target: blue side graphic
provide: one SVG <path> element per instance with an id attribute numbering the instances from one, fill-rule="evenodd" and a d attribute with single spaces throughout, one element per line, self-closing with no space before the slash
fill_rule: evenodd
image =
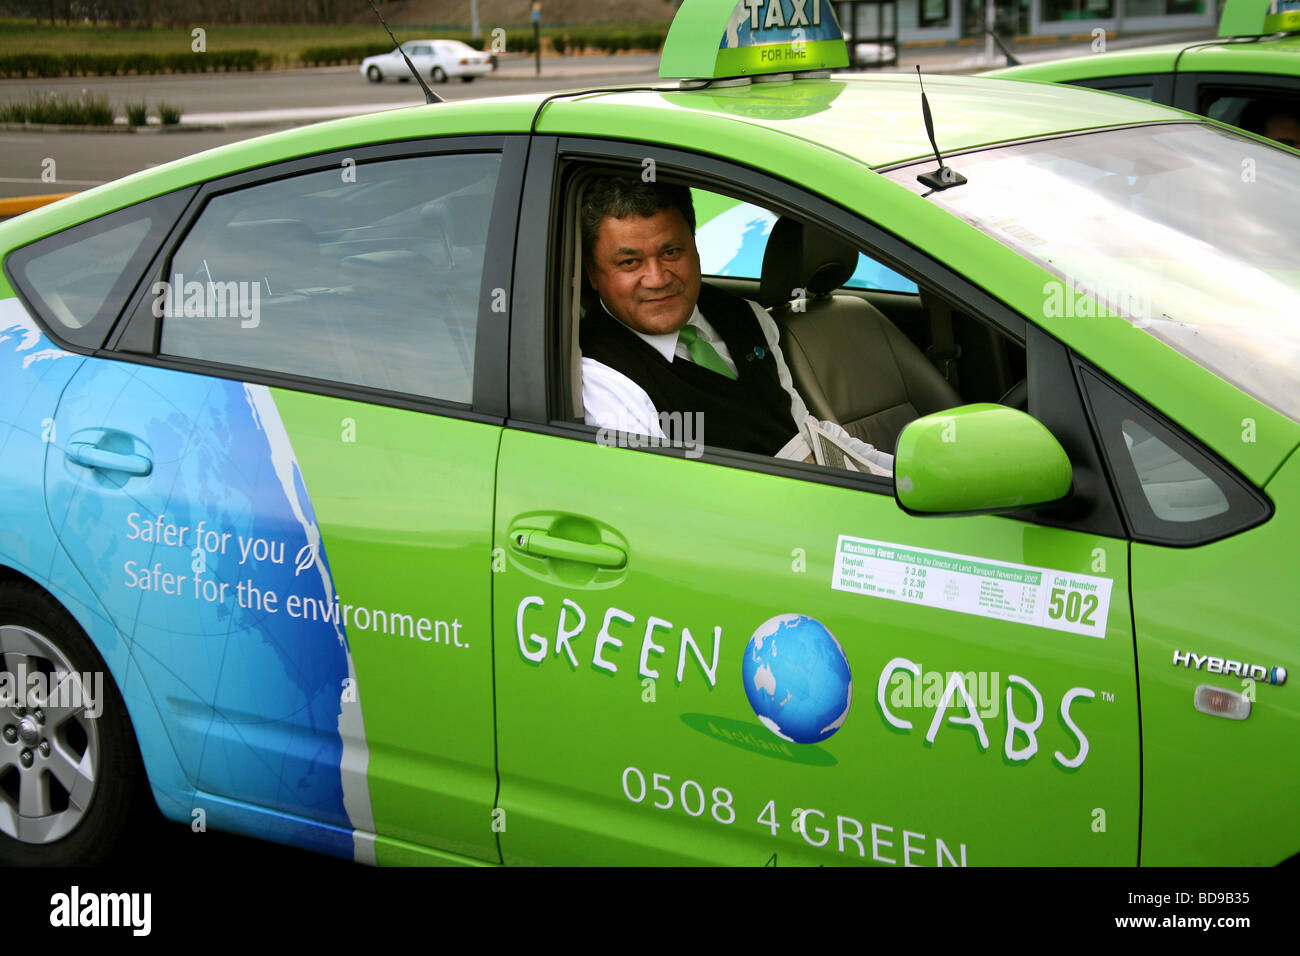
<path id="1" fill-rule="evenodd" d="M 160 710 L 178 758 L 196 789 L 333 826 L 287 826 L 276 838 L 350 859 L 354 848 L 341 780 L 340 697 L 348 674 L 347 647 L 340 628 L 323 619 L 334 602 L 326 558 L 310 538 L 317 524 L 290 449 L 269 435 L 243 384 L 144 366 L 89 359 L 69 384 L 57 415 L 60 454 L 50 453 L 46 494 L 59 539 L 132 645 L 132 655 Z M 69 449 L 98 441 L 150 461 L 150 475 L 132 476 L 78 464 Z M 303 614 L 307 602 L 326 613 Z"/>

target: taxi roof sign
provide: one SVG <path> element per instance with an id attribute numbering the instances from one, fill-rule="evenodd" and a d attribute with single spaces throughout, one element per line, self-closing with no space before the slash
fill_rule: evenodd
<path id="1" fill-rule="evenodd" d="M 1227 0 L 1221 18 L 1218 33 L 1219 37 L 1256 36 L 1280 32 L 1300 32 L 1300 0 Z"/>
<path id="2" fill-rule="evenodd" d="M 660 77 L 666 79 L 718 79 L 848 67 L 848 50 L 829 0 L 684 0 L 672 23 L 661 56 Z"/>

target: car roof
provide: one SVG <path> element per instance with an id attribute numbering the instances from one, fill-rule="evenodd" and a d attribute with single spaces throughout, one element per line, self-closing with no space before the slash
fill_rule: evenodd
<path id="1" fill-rule="evenodd" d="M 665 80 L 660 91 L 635 88 L 556 95 L 539 93 L 412 106 L 291 129 L 222 146 L 133 174 L 23 215 L 25 234 L 35 238 L 149 197 L 235 172 L 303 156 L 378 143 L 438 135 L 527 133 L 540 103 L 551 98 L 536 127 L 540 134 L 568 134 L 667 143 L 730 157 L 739 138 L 795 145 L 821 147 L 875 168 L 931 156 L 916 77 L 904 74 L 840 75 L 681 91 Z M 990 144 L 1138 123 L 1193 119 L 1179 110 L 1067 86 L 1010 83 L 981 77 L 930 76 L 925 82 L 940 148 L 947 153 Z"/>
<path id="2" fill-rule="evenodd" d="M 875 169 L 933 155 L 924 126 L 917 77 L 908 74 L 840 75 L 816 79 L 811 78 L 685 91 L 620 91 L 567 98 L 548 107 L 538 125 L 538 132 L 600 135 L 645 141 L 648 130 L 657 130 L 665 140 L 696 144 L 701 150 L 756 129 L 785 134 L 813 145 L 838 152 Z M 944 153 L 997 143 L 1127 124 L 1188 119 L 1185 113 L 1137 100 L 1125 101 L 1073 87 L 1008 84 L 1000 80 L 958 76 L 930 76 L 924 80 L 939 145 Z M 663 125 L 671 117 L 671 131 Z"/>
<path id="3" fill-rule="evenodd" d="M 1176 60 L 1179 73 L 1197 71 L 1233 72 L 1293 76 L 1300 76 L 1300 33 L 1277 36 L 1208 41 L 1200 44 L 1178 43 L 1128 49 L 1003 68 L 981 74 L 987 77 L 1063 82 L 1136 74 L 1172 72 Z"/>

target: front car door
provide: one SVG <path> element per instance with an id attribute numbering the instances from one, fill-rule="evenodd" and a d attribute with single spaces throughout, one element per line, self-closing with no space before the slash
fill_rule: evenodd
<path id="1" fill-rule="evenodd" d="M 1112 508 L 1077 392 L 1058 385 L 1069 364 L 1064 348 L 928 259 L 812 194 L 704 156 L 652 149 L 659 175 L 740 198 L 852 234 L 867 255 L 978 311 L 1028 351 L 1030 410 L 1049 423 L 1076 460 L 1076 479 L 1092 481 L 1090 517 L 1074 526 L 1003 517 L 917 518 L 898 509 L 890 481 L 710 447 L 704 421 L 703 448 L 637 449 L 634 435 L 611 440 L 572 420 L 573 354 L 565 323 L 572 272 L 571 173 L 595 162 L 636 175 L 649 146 L 543 139 L 533 145 L 522 229 L 552 240 L 521 248 L 512 327 L 512 421 L 501 440 L 494 541 L 501 559 L 494 580 L 501 806 L 509 820 L 501 842 L 505 861 L 937 865 L 1135 863 L 1137 856 L 1138 784 L 1137 706 L 1126 544 L 1104 517 Z M 776 724 L 762 708 L 762 692 L 800 715 Z M 819 181 L 854 175 L 838 168 Z"/>

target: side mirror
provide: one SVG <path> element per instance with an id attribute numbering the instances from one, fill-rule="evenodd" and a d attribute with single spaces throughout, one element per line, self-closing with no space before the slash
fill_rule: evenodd
<path id="1" fill-rule="evenodd" d="M 925 416 L 908 424 L 899 436 L 894 465 L 896 499 L 905 511 L 929 515 L 1010 512 L 1058 501 L 1070 493 L 1072 486 L 1072 468 L 1065 451 L 1044 425 L 1021 411 L 997 404 L 972 404 Z"/>

